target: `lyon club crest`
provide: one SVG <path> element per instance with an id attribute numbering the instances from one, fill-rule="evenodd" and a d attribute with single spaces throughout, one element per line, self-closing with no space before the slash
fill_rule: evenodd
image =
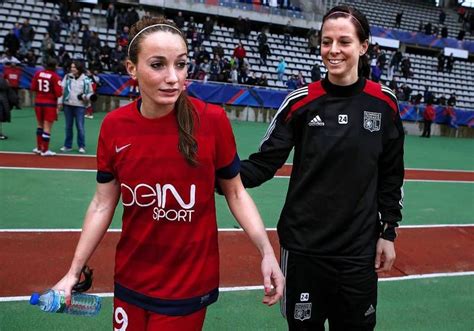
<path id="1" fill-rule="evenodd" d="M 294 319 L 300 320 L 303 321 L 311 318 L 311 313 L 312 303 L 296 303 L 295 308 L 294 315 Z"/>
<path id="2" fill-rule="evenodd" d="M 379 113 L 364 111 L 364 121 L 363 123 L 364 129 L 371 131 L 369 132 L 380 131 L 381 123 L 381 113 Z"/>

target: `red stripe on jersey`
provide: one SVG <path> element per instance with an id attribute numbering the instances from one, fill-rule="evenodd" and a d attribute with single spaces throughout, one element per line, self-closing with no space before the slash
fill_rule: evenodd
<path id="1" fill-rule="evenodd" d="M 395 114 L 399 113 L 398 112 L 398 107 L 396 103 L 386 94 L 382 91 L 381 86 L 380 84 L 369 80 L 367 80 L 363 92 L 364 92 L 379 99 L 384 101 L 391 107 Z"/>
<path id="2" fill-rule="evenodd" d="M 326 94 L 326 92 L 323 88 L 320 81 L 312 83 L 311 82 L 308 86 L 308 95 L 291 106 L 289 113 L 287 115 L 285 120 L 288 121 L 291 117 L 295 111 L 306 105 L 312 101 Z"/>

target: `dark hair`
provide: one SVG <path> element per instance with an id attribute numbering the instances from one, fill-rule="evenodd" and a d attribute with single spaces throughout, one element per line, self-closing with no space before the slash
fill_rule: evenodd
<path id="1" fill-rule="evenodd" d="M 179 151 L 185 158 L 188 163 L 193 166 L 197 165 L 197 142 L 194 136 L 194 130 L 195 122 L 198 118 L 195 110 L 185 91 L 182 91 L 177 100 L 175 105 L 179 136 L 178 147 Z M 186 46 L 186 50 L 188 50 L 187 40 L 175 23 L 162 17 L 143 17 L 130 28 L 128 51 L 129 60 L 135 64 L 138 62 L 138 55 L 142 40 L 149 34 L 159 31 L 164 31 L 179 35 L 183 40 Z M 151 27 L 147 29 L 145 28 L 158 24 L 164 24 Z"/>
<path id="2" fill-rule="evenodd" d="M 370 25 L 368 20 L 364 14 L 356 8 L 346 5 L 340 5 L 334 7 L 327 12 L 324 16 L 322 20 L 321 31 L 323 30 L 324 23 L 329 19 L 336 19 L 342 17 L 350 19 L 356 30 L 356 32 L 360 42 L 362 43 L 370 39 Z M 369 58 L 366 52 L 365 54 L 361 55 L 359 59 L 358 70 L 358 74 L 363 77 L 368 78 L 370 73 L 370 69 Z M 319 35 L 319 42 L 321 45 L 322 37 L 322 32 Z"/>
<path id="3" fill-rule="evenodd" d="M 56 69 L 57 65 L 57 60 L 54 58 L 50 57 L 46 62 L 44 65 L 45 67 L 45 69 L 54 71 Z"/>
<path id="4" fill-rule="evenodd" d="M 77 60 L 73 60 L 75 61 L 72 61 L 71 65 L 74 64 L 78 72 L 78 76 L 79 76 L 85 72 L 84 66 L 83 62 Z"/>

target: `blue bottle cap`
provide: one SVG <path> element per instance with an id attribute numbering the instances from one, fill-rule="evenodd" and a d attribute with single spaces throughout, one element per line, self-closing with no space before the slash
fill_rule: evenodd
<path id="1" fill-rule="evenodd" d="M 40 294 L 38 293 L 33 293 L 30 298 L 30 301 L 29 301 L 31 305 L 37 305 L 39 302 Z"/>

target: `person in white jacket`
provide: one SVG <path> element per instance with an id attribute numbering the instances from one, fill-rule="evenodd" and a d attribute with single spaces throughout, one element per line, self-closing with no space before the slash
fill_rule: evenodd
<path id="1" fill-rule="evenodd" d="M 85 145 L 85 135 L 84 120 L 86 108 L 91 101 L 96 97 L 93 91 L 92 82 L 85 74 L 84 65 L 78 61 L 73 61 L 70 67 L 69 73 L 65 75 L 62 81 L 63 94 L 58 101 L 58 109 L 64 111 L 66 123 L 65 134 L 65 140 L 64 145 L 60 149 L 61 152 L 68 152 L 72 150 L 73 132 L 73 124 L 75 120 L 78 135 L 77 140 L 78 148 L 78 152 L 82 154 L 86 152 Z"/>

